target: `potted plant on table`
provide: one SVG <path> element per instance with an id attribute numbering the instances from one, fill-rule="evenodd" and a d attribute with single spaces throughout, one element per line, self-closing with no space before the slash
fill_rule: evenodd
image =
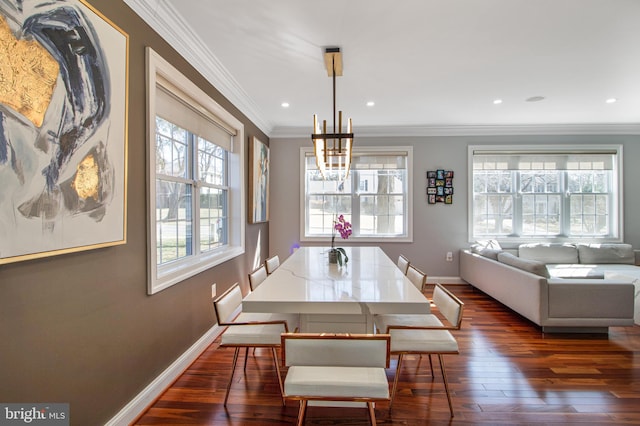
<path id="1" fill-rule="evenodd" d="M 331 248 L 329 252 L 329 263 L 337 263 L 340 267 L 347 263 L 349 259 L 344 249 L 339 247 L 335 247 L 335 243 L 336 231 L 339 233 L 342 239 L 348 239 L 352 232 L 351 226 L 350 222 L 346 221 L 343 215 L 339 215 L 337 219 L 338 220 L 334 220 L 334 229 L 331 242 Z"/>

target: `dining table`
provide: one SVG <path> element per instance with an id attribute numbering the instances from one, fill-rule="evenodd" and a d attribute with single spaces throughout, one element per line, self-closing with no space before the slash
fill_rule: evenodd
<path id="1" fill-rule="evenodd" d="M 402 272 L 379 246 L 343 246 L 349 261 L 342 265 L 330 263 L 328 253 L 331 247 L 303 246 L 296 250 L 252 292 L 243 299 L 242 308 L 244 312 L 294 313 L 300 314 L 300 332 L 321 333 L 374 333 L 373 316 L 377 314 L 423 314 L 431 312 L 429 301 Z"/>

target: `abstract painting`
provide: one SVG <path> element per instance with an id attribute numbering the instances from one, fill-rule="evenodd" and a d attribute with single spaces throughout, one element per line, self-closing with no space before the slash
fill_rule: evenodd
<path id="1" fill-rule="evenodd" d="M 250 188 L 249 195 L 250 200 L 249 205 L 249 219 L 250 223 L 257 223 L 269 221 L 269 147 L 258 139 L 254 137 L 250 140 L 249 161 L 250 166 L 249 175 Z"/>
<path id="2" fill-rule="evenodd" d="M 82 0 L 0 0 L 0 183 L 0 264 L 126 243 L 127 111 L 128 85 L 128 35 Z"/>

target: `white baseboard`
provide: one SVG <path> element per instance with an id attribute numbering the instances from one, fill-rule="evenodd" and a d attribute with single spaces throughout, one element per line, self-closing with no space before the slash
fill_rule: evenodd
<path id="1" fill-rule="evenodd" d="M 437 283 L 444 284 L 467 284 L 463 279 L 458 276 L 428 276 L 427 279 L 427 284 L 433 284 Z"/>
<path id="2" fill-rule="evenodd" d="M 218 336 L 222 330 L 217 324 L 207 331 L 207 332 L 155 379 L 141 392 L 127 404 L 124 408 L 105 424 L 107 426 L 116 426 L 127 425 L 131 423 L 150 406 L 162 392 L 163 392 L 187 369 Z"/>

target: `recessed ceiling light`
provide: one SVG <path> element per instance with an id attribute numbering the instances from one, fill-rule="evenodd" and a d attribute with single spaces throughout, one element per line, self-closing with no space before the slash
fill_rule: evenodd
<path id="1" fill-rule="evenodd" d="M 543 100 L 546 98 L 543 96 L 533 96 L 528 98 L 524 101 L 529 102 L 538 102 Z"/>
<path id="2" fill-rule="evenodd" d="M 606 100 L 606 103 L 612 104 L 610 103 L 614 103 L 618 100 L 615 98 L 610 98 Z"/>
<path id="3" fill-rule="evenodd" d="M 494 102 L 492 103 L 497 105 L 502 103 L 504 101 L 501 99 L 495 99 L 492 101 Z"/>
<path id="4" fill-rule="evenodd" d="M 375 102 L 373 101 L 369 101 L 365 104 L 369 107 L 371 107 L 375 106 Z"/>
<path id="5" fill-rule="evenodd" d="M 287 108 L 291 105 L 287 102 L 284 102 L 280 105 L 284 108 Z"/>

